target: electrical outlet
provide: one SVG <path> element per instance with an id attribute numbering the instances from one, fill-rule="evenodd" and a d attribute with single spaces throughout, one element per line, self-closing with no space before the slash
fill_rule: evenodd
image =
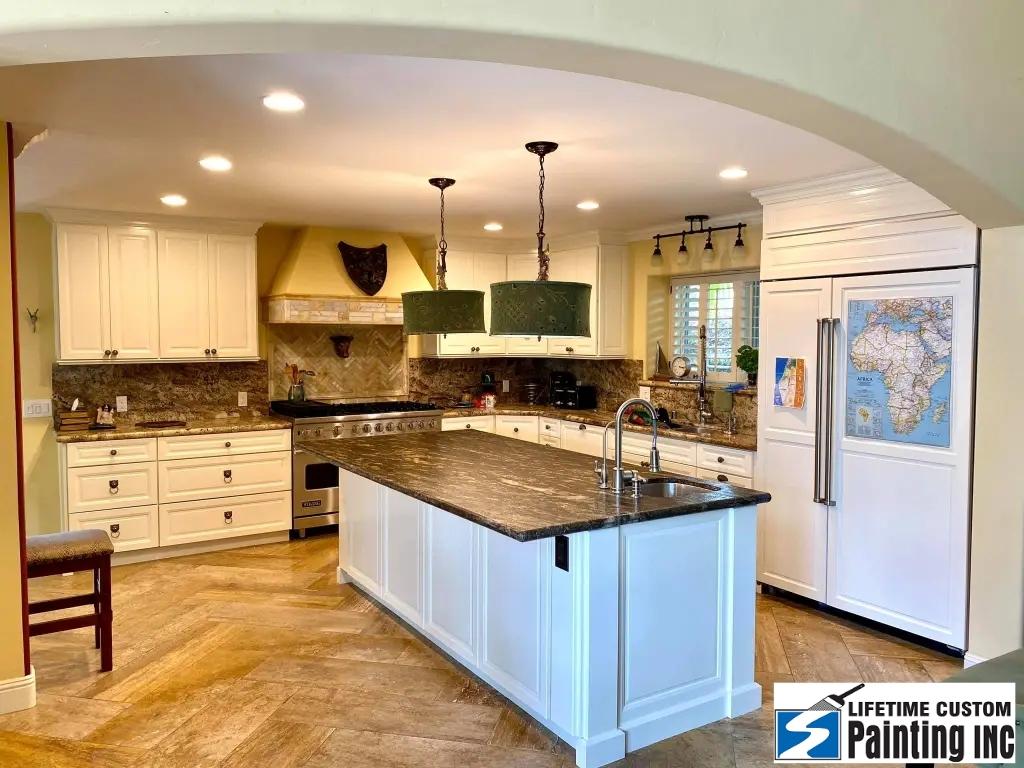
<path id="1" fill-rule="evenodd" d="M 502 392 L 507 394 L 510 390 L 510 384 L 509 380 L 505 379 L 506 380 L 502 380 Z"/>
<path id="2" fill-rule="evenodd" d="M 50 400 L 41 400 L 24 400 L 22 414 L 24 418 L 43 418 L 52 416 L 52 405 Z"/>
<path id="3" fill-rule="evenodd" d="M 248 397 L 246 391 L 239 391 L 237 394 L 237 403 L 238 407 L 246 407 L 248 402 Z"/>
<path id="4" fill-rule="evenodd" d="M 128 403 L 127 396 L 120 395 L 122 396 L 116 396 L 115 400 L 115 404 L 116 412 L 120 413 L 124 413 L 128 411 Z"/>

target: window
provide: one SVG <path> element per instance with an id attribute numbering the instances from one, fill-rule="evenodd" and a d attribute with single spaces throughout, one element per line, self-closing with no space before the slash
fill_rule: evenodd
<path id="1" fill-rule="evenodd" d="M 759 305 L 760 301 L 758 275 L 754 273 L 727 273 L 723 274 L 675 278 L 672 282 L 673 306 L 673 351 L 675 356 L 684 355 L 699 364 L 699 331 L 701 324 L 707 328 L 707 367 L 709 380 L 732 381 L 741 380 L 744 375 L 735 368 L 735 350 L 745 344 L 758 347 Z"/>

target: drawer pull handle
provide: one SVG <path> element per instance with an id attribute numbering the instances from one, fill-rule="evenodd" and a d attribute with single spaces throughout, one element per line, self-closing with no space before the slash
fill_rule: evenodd
<path id="1" fill-rule="evenodd" d="M 719 463 L 723 463 L 725 462 L 725 458 L 722 456 L 718 456 L 717 458 L 717 462 Z"/>
<path id="2" fill-rule="evenodd" d="M 582 431 L 586 430 L 586 425 L 584 424 L 580 424 L 579 426 L 579 430 Z"/>
<path id="3" fill-rule="evenodd" d="M 717 476 L 717 480 L 723 482 L 728 482 L 729 479 L 727 475 L 723 474 L 718 474 Z"/>
<path id="4" fill-rule="evenodd" d="M 233 524 L 233 512 L 230 510 L 224 512 L 224 519 L 226 524 Z"/>
<path id="5" fill-rule="evenodd" d="M 649 468 L 650 466 L 650 462 L 648 461 L 641 461 L 640 466 L 643 468 Z"/>
<path id="6" fill-rule="evenodd" d="M 117 356 L 119 352 L 119 350 L 115 349 L 111 351 L 111 355 L 113 356 Z"/>
<path id="7" fill-rule="evenodd" d="M 468 424 L 468 422 L 465 426 L 466 429 L 471 429 L 471 424 Z"/>
<path id="8" fill-rule="evenodd" d="M 545 425 L 545 429 L 548 430 L 552 429 L 551 428 L 551 425 Z"/>
<path id="9" fill-rule="evenodd" d="M 514 427 L 514 433 L 518 433 L 519 432 L 519 428 L 518 427 Z"/>
<path id="10" fill-rule="evenodd" d="M 109 490 L 110 494 L 115 495 L 119 492 L 119 481 L 115 479 L 109 481 Z"/>
<path id="11" fill-rule="evenodd" d="M 230 448 L 232 444 L 230 441 L 226 441 L 224 445 L 225 448 Z"/>
<path id="12" fill-rule="evenodd" d="M 217 354 L 217 350 L 216 348 L 212 348 L 211 350 L 211 354 L 215 355 Z"/>
<path id="13" fill-rule="evenodd" d="M 223 471 L 223 477 L 225 483 L 232 483 L 232 470 L 228 469 Z"/>
<path id="14" fill-rule="evenodd" d="M 117 539 L 120 535 L 120 524 L 111 524 L 109 527 L 111 537 Z"/>
<path id="15" fill-rule="evenodd" d="M 117 454 L 117 450 L 115 449 L 111 449 L 109 453 L 110 453 L 110 456 L 116 456 Z"/>
<path id="16" fill-rule="evenodd" d="M 204 349 L 204 354 L 208 355 L 212 352 L 211 351 L 209 348 Z"/>
<path id="17" fill-rule="evenodd" d="M 107 349 L 108 350 L 104 350 L 104 356 L 108 356 L 111 354 L 111 350 Z"/>

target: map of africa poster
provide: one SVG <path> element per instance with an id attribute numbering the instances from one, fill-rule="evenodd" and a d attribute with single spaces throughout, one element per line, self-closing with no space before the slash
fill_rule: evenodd
<path id="1" fill-rule="evenodd" d="M 851 300 L 848 305 L 848 332 L 846 419 L 846 435 L 856 437 L 946 447 L 950 445 L 950 408 L 953 319 L 953 296 L 873 300 Z"/>

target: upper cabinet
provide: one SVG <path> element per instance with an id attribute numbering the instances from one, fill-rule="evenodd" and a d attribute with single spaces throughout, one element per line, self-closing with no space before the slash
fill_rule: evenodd
<path id="1" fill-rule="evenodd" d="M 59 362 L 108 362 L 150 360 L 246 359 L 258 357 L 258 314 L 255 239 L 253 235 L 211 234 L 199 231 L 58 221 L 55 228 Z"/>
<path id="2" fill-rule="evenodd" d="M 592 286 L 590 313 L 591 333 L 590 338 L 522 337 L 501 337 L 485 334 L 452 334 L 446 337 L 425 337 L 424 354 L 442 356 L 595 357 L 618 358 L 627 356 L 631 325 L 629 252 L 625 245 L 599 243 L 594 236 L 581 238 L 581 247 L 551 249 L 549 278 L 554 281 L 584 282 Z M 538 266 L 536 252 L 517 251 L 506 255 L 458 249 L 447 252 L 447 283 L 449 288 L 476 289 L 485 292 L 485 324 L 490 327 L 490 284 L 506 280 L 534 281 L 537 277 Z"/>

